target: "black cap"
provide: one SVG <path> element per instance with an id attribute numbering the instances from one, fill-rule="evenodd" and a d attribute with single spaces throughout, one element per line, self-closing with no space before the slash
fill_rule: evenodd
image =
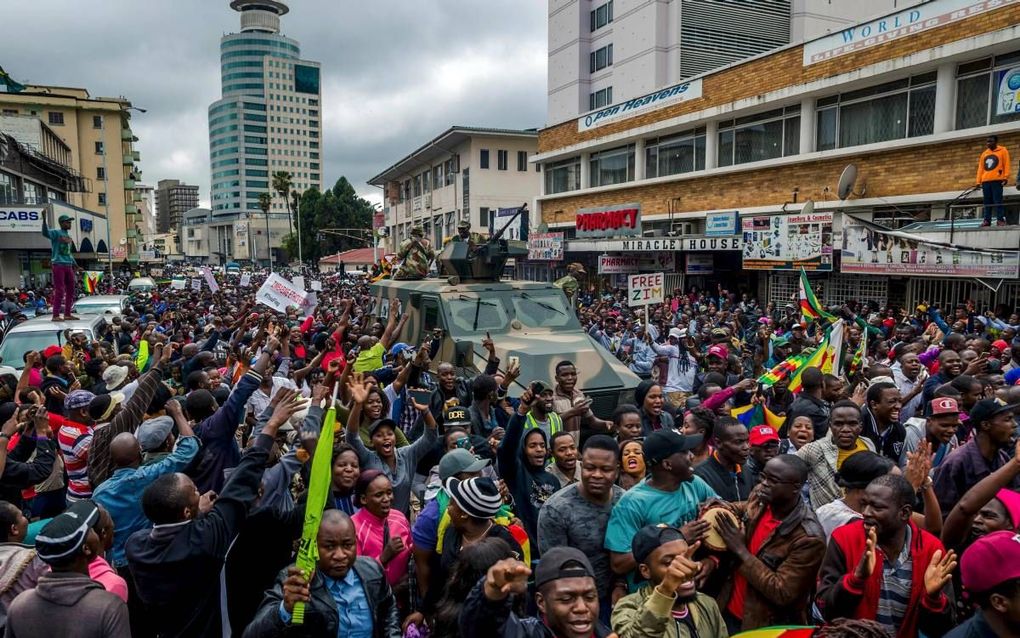
<path id="1" fill-rule="evenodd" d="M 633 556 L 637 563 L 645 563 L 649 555 L 656 549 L 666 543 L 678 540 L 685 540 L 683 534 L 676 528 L 661 524 L 643 526 L 633 537 L 631 545 Z"/>
<path id="2" fill-rule="evenodd" d="M 977 401 L 969 413 L 969 421 L 976 427 L 982 422 L 990 419 L 1004 412 L 1013 412 L 1020 409 L 1020 404 L 1008 404 L 998 399 L 984 399 Z"/>
<path id="3" fill-rule="evenodd" d="M 576 548 L 559 546 L 552 548 L 543 554 L 535 571 L 535 588 L 540 588 L 545 584 L 552 581 L 565 578 L 586 577 L 595 578 L 594 571 L 586 555 Z"/>
<path id="4" fill-rule="evenodd" d="M 377 431 L 379 427 L 387 426 L 394 430 L 395 433 L 398 428 L 397 424 L 392 418 L 381 418 L 371 423 L 368 429 L 368 433 L 370 437 Z"/>
<path id="5" fill-rule="evenodd" d="M 85 545 L 89 531 L 99 517 L 99 510 L 93 501 L 86 499 L 74 503 L 65 511 L 52 519 L 41 529 L 36 538 L 36 551 L 39 558 L 48 564 L 60 563 L 72 557 Z"/>
<path id="6" fill-rule="evenodd" d="M 644 459 L 648 465 L 654 465 L 679 452 L 686 452 L 694 449 L 701 443 L 703 438 L 702 434 L 690 435 L 685 435 L 671 429 L 657 430 L 645 438 L 642 447 Z"/>
<path id="7" fill-rule="evenodd" d="M 446 408 L 443 415 L 443 422 L 446 427 L 465 425 L 470 425 L 471 421 L 468 409 L 462 406 L 457 405 Z"/>

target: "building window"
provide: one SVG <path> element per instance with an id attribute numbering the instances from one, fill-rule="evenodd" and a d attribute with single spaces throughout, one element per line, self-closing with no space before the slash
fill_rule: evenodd
<path id="1" fill-rule="evenodd" d="M 589 100 L 589 110 L 595 110 L 612 104 L 612 87 L 606 87 L 606 88 L 590 93 Z"/>
<path id="2" fill-rule="evenodd" d="M 490 220 L 490 215 L 488 207 L 481 207 L 479 210 L 479 216 L 478 223 L 479 227 L 483 229 L 488 228 Z"/>
<path id="3" fill-rule="evenodd" d="M 602 27 L 605 26 L 613 21 L 613 1 L 611 0 L 590 11 L 590 31 L 593 32 Z"/>
<path id="4" fill-rule="evenodd" d="M 5 173 L 0 173 L 0 203 L 8 204 L 13 203 L 17 200 L 14 182 L 12 176 Z"/>
<path id="5" fill-rule="evenodd" d="M 544 165 L 546 194 L 552 194 L 576 190 L 580 189 L 580 158 L 579 156 Z"/>
<path id="6" fill-rule="evenodd" d="M 609 44 L 590 53 L 590 74 L 602 70 L 613 64 L 613 44 Z"/>
<path id="7" fill-rule="evenodd" d="M 635 153 L 633 144 L 590 154 L 590 175 L 591 187 L 603 186 L 627 182 L 634 180 Z"/>
<path id="8" fill-rule="evenodd" d="M 497 150 L 497 169 L 503 171 L 508 170 L 508 151 L 504 150 Z"/>
<path id="9" fill-rule="evenodd" d="M 107 199 L 105 191 L 104 193 L 98 193 L 98 204 L 104 207 L 107 203 Z"/>
<path id="10" fill-rule="evenodd" d="M 7 116 L 14 116 L 18 115 L 18 111 L 19 110 L 15 109 L 4 108 L 3 110 L 2 108 L 2 115 Z"/>
<path id="11" fill-rule="evenodd" d="M 520 172 L 527 172 L 527 162 L 528 156 L 526 151 L 517 151 L 517 170 Z"/>
<path id="12" fill-rule="evenodd" d="M 421 175 L 414 177 L 413 182 L 413 196 L 418 197 L 422 195 L 422 190 Z"/>
<path id="13" fill-rule="evenodd" d="M 431 175 L 431 171 L 427 170 L 421 174 L 421 178 L 423 186 L 423 192 L 431 192 L 431 181 L 430 177 Z"/>
<path id="14" fill-rule="evenodd" d="M 719 123 L 719 166 L 727 166 L 771 159 L 798 154 L 799 150 L 800 107 L 798 106 L 782 108 L 755 115 Z"/>
<path id="15" fill-rule="evenodd" d="M 105 168 L 100 166 L 101 167 L 97 167 L 97 180 L 105 181 L 106 177 L 106 173 Z"/>
<path id="16" fill-rule="evenodd" d="M 1020 112 L 1016 111 L 1016 105 L 1006 102 L 1000 104 L 1000 86 L 1008 73 L 1020 64 L 1020 51 L 959 65 L 958 69 L 956 115 L 956 129 L 963 129 L 1020 120 Z"/>
<path id="17" fill-rule="evenodd" d="M 705 157 L 706 131 L 704 127 L 674 135 L 650 140 L 646 144 L 646 178 L 652 178 L 679 174 L 705 169 Z"/>
<path id="18" fill-rule="evenodd" d="M 489 169 L 489 149 L 480 149 L 480 169 Z"/>
<path id="19" fill-rule="evenodd" d="M 433 168 L 433 188 L 436 189 L 440 188 L 444 186 L 443 169 L 442 165 Z M 318 168 L 318 166 L 316 165 L 311 168 Z"/>
<path id="20" fill-rule="evenodd" d="M 64 114 L 61 112 L 48 112 L 48 121 L 50 125 L 56 125 L 60 126 L 64 125 Z"/>
<path id="21" fill-rule="evenodd" d="M 98 115 L 94 115 L 92 119 L 93 121 L 93 129 L 99 129 L 103 128 L 103 116 Z"/>
<path id="22" fill-rule="evenodd" d="M 104 153 L 104 143 L 101 141 L 96 141 L 95 144 L 95 153 L 99 155 L 105 154 Z"/>
<path id="23" fill-rule="evenodd" d="M 934 129 L 935 91 L 935 71 L 910 78 L 887 83 L 818 100 L 817 150 L 828 150 L 932 134 Z"/>

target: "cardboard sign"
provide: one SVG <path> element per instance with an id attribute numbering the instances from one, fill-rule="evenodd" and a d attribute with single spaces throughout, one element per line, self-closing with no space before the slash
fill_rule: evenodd
<path id="1" fill-rule="evenodd" d="M 251 273 L 244 273 L 241 275 L 240 284 L 238 284 L 242 287 L 249 287 L 251 282 Z"/>
<path id="2" fill-rule="evenodd" d="M 197 278 L 191 280 L 191 289 L 195 291 L 201 291 L 202 287 L 202 280 Z"/>
<path id="3" fill-rule="evenodd" d="M 311 281 L 310 284 L 311 290 L 317 292 L 322 291 L 322 285 L 320 281 Z"/>
<path id="4" fill-rule="evenodd" d="M 210 268 L 208 267 L 203 267 L 203 274 L 206 282 L 210 288 L 211 292 L 216 293 L 219 289 L 218 283 L 216 281 Z"/>
<path id="5" fill-rule="evenodd" d="M 178 279 L 176 278 L 171 281 L 171 288 L 175 290 L 181 290 L 185 289 L 188 280 L 182 279 Z"/>
<path id="6" fill-rule="evenodd" d="M 637 274 L 628 276 L 628 306 L 641 306 L 662 303 L 664 298 L 664 273 L 653 273 L 651 274 Z"/>
<path id="7" fill-rule="evenodd" d="M 306 290 L 305 282 L 304 277 L 299 275 L 294 277 L 292 281 L 293 285 L 297 288 L 303 291 Z"/>
<path id="8" fill-rule="evenodd" d="M 307 313 L 313 311 L 317 302 L 314 293 L 310 295 L 303 290 L 297 287 L 291 282 L 277 274 L 271 273 L 256 294 L 256 302 L 267 306 L 279 312 L 285 312 L 288 307 L 296 307 Z"/>

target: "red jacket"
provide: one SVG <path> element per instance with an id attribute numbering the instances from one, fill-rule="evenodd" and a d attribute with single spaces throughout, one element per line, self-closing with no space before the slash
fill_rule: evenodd
<path id="1" fill-rule="evenodd" d="M 877 612 L 881 585 L 882 553 L 878 552 L 875 568 L 869 578 L 862 582 L 854 578 L 854 571 L 865 551 L 866 533 L 862 520 L 856 520 L 833 531 L 819 575 L 817 604 L 827 622 L 840 617 L 847 617 L 875 620 Z M 910 550 L 912 560 L 913 582 L 906 614 L 896 638 L 917 638 L 919 630 L 930 638 L 941 636 L 952 628 L 952 607 L 945 592 L 941 592 L 937 598 L 928 597 L 924 589 L 924 574 L 933 554 L 938 550 L 946 551 L 937 538 L 910 522 L 911 535 Z"/>

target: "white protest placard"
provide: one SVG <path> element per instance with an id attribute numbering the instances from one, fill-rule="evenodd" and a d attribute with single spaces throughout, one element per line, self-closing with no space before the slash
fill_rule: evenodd
<path id="1" fill-rule="evenodd" d="M 175 290 L 181 290 L 185 289 L 187 282 L 188 281 L 184 279 L 176 278 L 171 281 L 171 288 Z"/>
<path id="2" fill-rule="evenodd" d="M 240 287 L 249 287 L 251 282 L 251 273 L 242 273 L 240 281 Z"/>
<path id="3" fill-rule="evenodd" d="M 651 273 L 649 274 L 633 274 L 628 277 L 628 305 L 632 307 L 662 303 L 664 298 L 664 273 Z"/>
<path id="4" fill-rule="evenodd" d="M 304 277 L 299 275 L 294 277 L 292 281 L 294 286 L 302 291 L 306 290 L 305 282 Z"/>
<path id="5" fill-rule="evenodd" d="M 276 273 L 271 273 L 256 294 L 256 302 L 262 304 L 279 312 L 285 312 L 288 307 L 296 307 L 305 310 L 310 302 L 307 293 Z M 315 303 L 314 298 L 311 303 Z"/>
<path id="6" fill-rule="evenodd" d="M 317 292 L 322 291 L 322 285 L 320 281 L 311 281 L 310 284 L 311 290 Z"/>
<path id="7" fill-rule="evenodd" d="M 209 287 L 211 292 L 215 293 L 220 289 L 211 270 L 209 267 L 203 267 L 203 273 L 205 280 Z"/>
<path id="8" fill-rule="evenodd" d="M 195 291 L 201 291 L 202 287 L 202 280 L 197 278 L 191 280 L 191 289 Z"/>

